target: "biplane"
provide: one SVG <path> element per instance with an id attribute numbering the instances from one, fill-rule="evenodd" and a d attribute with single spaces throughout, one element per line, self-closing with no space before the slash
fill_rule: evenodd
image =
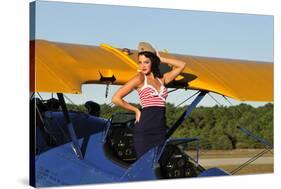
<path id="1" fill-rule="evenodd" d="M 173 134 L 181 125 L 200 101 L 210 92 L 242 101 L 273 101 L 273 64 L 269 62 L 264 62 L 228 59 L 203 57 L 160 52 L 161 56 L 177 58 L 187 63 L 184 71 L 167 86 L 172 92 L 178 89 L 193 90 L 198 91 L 195 98 L 175 123 L 167 128 L 166 140 L 161 144 L 151 149 L 140 158 L 136 159 L 133 142 L 133 131 L 135 116 L 131 113 L 114 113 L 110 119 L 100 118 L 98 104 L 91 101 L 86 103 L 88 113 L 69 111 L 65 102 L 64 93 L 80 94 L 82 84 L 105 84 L 108 92 L 108 85 L 121 85 L 125 83 L 137 73 L 138 66 L 137 62 L 137 51 L 126 48 L 116 48 L 106 44 L 95 46 L 55 42 L 44 40 L 31 40 L 30 45 L 30 89 L 31 93 L 30 108 L 30 185 L 37 187 L 84 184 L 122 182 L 151 180 L 175 178 L 185 178 L 229 175 L 231 174 L 217 167 L 206 169 L 198 162 L 199 138 L 195 136 L 191 138 L 172 138 Z M 35 98 L 34 94 L 39 92 L 56 93 L 58 98 L 46 100 Z M 190 145 L 196 153 L 193 157 L 183 150 L 182 145 Z M 160 71 L 164 73 L 172 69 L 169 65 L 160 64 Z M 267 143 L 260 138 L 255 137 L 259 142 Z"/>

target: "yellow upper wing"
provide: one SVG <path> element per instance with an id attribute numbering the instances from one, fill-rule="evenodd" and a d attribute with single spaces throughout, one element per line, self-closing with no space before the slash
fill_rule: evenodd
<path id="1" fill-rule="evenodd" d="M 120 49 L 114 48 L 105 44 L 99 46 L 91 46 L 53 42 L 42 40 L 35 40 L 30 42 L 30 51 L 31 55 L 30 60 L 31 91 L 44 92 L 81 93 L 81 85 L 87 83 L 92 83 L 101 84 L 106 82 L 102 80 L 102 77 L 114 77 L 116 79 L 112 84 L 120 85 L 124 84 L 136 74 L 138 69 L 137 58 L 137 51 L 131 51 L 131 54 L 127 54 Z M 178 78 L 167 86 L 170 87 L 186 87 L 192 89 L 198 89 L 211 91 L 240 100 L 255 101 L 273 101 L 273 64 L 263 62 L 210 58 L 173 54 L 161 53 L 161 56 L 177 58 L 186 62 L 186 68 Z M 172 69 L 165 64 L 161 64 L 160 70 L 164 73 Z"/>
<path id="2" fill-rule="evenodd" d="M 241 101 L 273 101 L 273 64 L 271 63 L 251 61 L 226 59 L 210 58 L 197 57 L 185 56 L 178 55 L 177 58 L 185 61 L 189 65 L 185 68 L 184 73 L 191 73 L 197 77 L 189 82 L 189 88 L 200 89 L 206 90 L 214 92 L 237 99 Z"/>

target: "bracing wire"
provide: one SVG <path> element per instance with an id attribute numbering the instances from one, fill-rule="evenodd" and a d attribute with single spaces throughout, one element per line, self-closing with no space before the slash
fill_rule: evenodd
<path id="1" fill-rule="evenodd" d="M 42 96 L 38 93 L 40 92 L 37 92 L 37 95 L 41 98 L 39 99 L 43 100 Z"/>
<path id="2" fill-rule="evenodd" d="M 242 164 L 236 168 L 231 171 L 231 174 L 235 174 L 242 169 L 247 166 L 251 163 L 253 162 L 265 154 L 265 153 L 270 152 L 273 154 L 271 150 L 271 148 L 266 148 L 266 149 L 253 157 Z M 222 106 L 212 95 L 208 93 L 208 94 L 215 102 L 221 106 Z M 235 106 L 225 97 L 227 96 L 221 95 L 231 106 Z M 242 114 L 242 113 L 238 108 L 239 113 Z"/>
<path id="3" fill-rule="evenodd" d="M 35 93 L 34 91 L 30 97 L 31 100 L 34 96 L 35 94 Z"/>
<path id="4" fill-rule="evenodd" d="M 76 104 L 68 97 L 64 94 L 63 95 L 64 97 L 74 105 Z"/>
<path id="5" fill-rule="evenodd" d="M 221 106 L 223 105 L 221 104 L 220 104 L 209 92 L 208 94 L 215 102 Z"/>
<path id="6" fill-rule="evenodd" d="M 229 99 L 224 96 L 226 95 L 222 95 L 225 100 L 232 106 L 235 106 L 228 100 Z M 239 110 L 239 109 L 238 108 L 238 110 Z M 241 112 L 240 111 L 240 113 L 241 113 Z"/>
<path id="7" fill-rule="evenodd" d="M 266 149 L 253 157 L 242 164 L 236 168 L 231 171 L 230 173 L 234 175 L 235 174 L 242 169 L 247 166 L 251 163 L 253 162 L 262 156 L 266 153 L 269 152 L 272 154 L 274 153 L 270 150 L 273 148 L 270 148 L 266 147 Z M 222 95 L 225 100 L 232 106 L 234 105 L 227 99 L 225 95 Z M 239 113 L 242 114 L 242 113 L 238 108 Z"/>
<path id="8" fill-rule="evenodd" d="M 177 89 L 173 89 L 167 92 L 169 93 L 173 92 L 179 89 L 180 88 L 175 88 Z"/>
<path id="9" fill-rule="evenodd" d="M 184 103 L 199 93 L 201 91 L 197 91 L 196 93 L 192 95 L 182 102 L 175 107 L 176 108 Z"/>
<path id="10" fill-rule="evenodd" d="M 242 169 L 247 166 L 251 163 L 259 158 L 272 149 L 268 148 L 266 148 L 266 149 L 256 155 L 242 164 L 238 167 L 232 170 L 230 173 L 233 175 L 240 171 Z"/>

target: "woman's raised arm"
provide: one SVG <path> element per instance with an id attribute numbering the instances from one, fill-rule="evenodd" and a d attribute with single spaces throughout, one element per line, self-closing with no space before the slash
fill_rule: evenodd
<path id="1" fill-rule="evenodd" d="M 163 75 L 164 80 L 164 84 L 168 84 L 169 83 L 177 77 L 184 69 L 186 65 L 186 62 L 180 60 L 168 58 L 160 57 L 160 55 L 157 51 L 157 56 L 159 57 L 161 62 L 164 63 L 169 64 L 173 66 L 173 68 L 172 70 L 168 72 Z"/>

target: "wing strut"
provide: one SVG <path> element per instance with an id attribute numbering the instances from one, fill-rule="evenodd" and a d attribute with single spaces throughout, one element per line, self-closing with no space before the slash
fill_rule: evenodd
<path id="1" fill-rule="evenodd" d="M 240 171 L 242 169 L 258 159 L 268 152 L 271 152 L 273 155 L 273 152 L 271 151 L 273 148 L 273 144 L 270 143 L 266 140 L 265 139 L 255 135 L 251 132 L 246 129 L 239 126 L 236 127 L 242 131 L 242 132 L 258 141 L 260 143 L 264 145 L 265 145 L 265 149 L 261 152 L 257 154 L 239 166 L 231 171 L 229 172 L 233 175 Z M 227 98 L 225 95 L 220 95 L 232 106 L 234 106 Z M 209 94 L 209 96 L 221 106 L 222 106 L 216 99 Z M 243 114 L 238 108 L 238 112 L 242 115 Z"/>
<path id="2" fill-rule="evenodd" d="M 83 157 L 80 146 L 79 145 L 77 137 L 74 130 L 73 125 L 69 116 L 65 101 L 62 93 L 57 93 L 58 98 L 61 105 L 62 111 L 65 119 L 67 123 L 67 127 L 70 137 L 72 141 L 72 148 L 76 155 L 78 159 L 83 159 Z"/>
<path id="3" fill-rule="evenodd" d="M 192 105 L 187 106 L 187 108 L 176 122 L 167 132 L 166 137 L 166 139 L 171 137 L 172 135 L 176 130 L 183 122 L 192 111 L 203 98 L 208 92 L 209 91 L 200 91 L 200 92 L 195 99 L 191 104 Z"/>

